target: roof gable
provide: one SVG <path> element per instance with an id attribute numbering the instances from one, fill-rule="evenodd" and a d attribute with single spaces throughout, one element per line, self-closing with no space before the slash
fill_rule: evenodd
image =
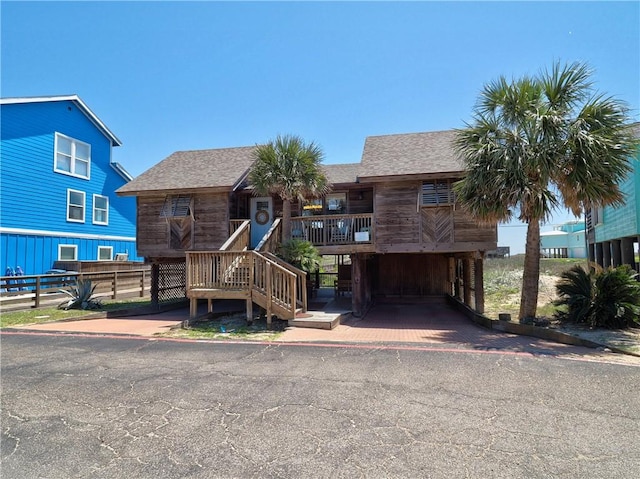
<path id="1" fill-rule="evenodd" d="M 20 104 L 29 103 L 39 103 L 65 101 L 72 101 L 84 115 L 109 139 L 113 146 L 121 146 L 122 144 L 120 140 L 106 126 L 89 108 L 79 97 L 78 95 L 67 95 L 63 96 L 29 97 L 0 98 L 0 105 Z"/>
<path id="2" fill-rule="evenodd" d="M 128 194 L 162 192 L 169 190 L 220 189 L 232 189 L 244 176 L 254 161 L 253 154 L 255 146 L 245 147 L 184 151 L 175 152 L 118 190 L 118 194 Z"/>
<path id="3" fill-rule="evenodd" d="M 366 137 L 360 172 L 360 178 L 391 176 L 431 174 L 460 172 L 464 171 L 463 163 L 453 149 L 454 130 L 443 131 L 377 136 Z"/>

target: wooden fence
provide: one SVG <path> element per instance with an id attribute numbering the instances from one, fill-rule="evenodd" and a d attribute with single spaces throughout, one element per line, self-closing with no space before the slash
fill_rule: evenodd
<path id="1" fill-rule="evenodd" d="M 70 290 L 78 279 L 91 280 L 96 286 L 94 295 L 102 299 L 126 299 L 138 297 L 143 298 L 150 296 L 151 276 L 149 266 L 138 270 L 116 271 L 107 271 L 87 273 L 65 273 L 52 275 L 22 276 L 0 276 L 0 308 L 4 311 L 55 306 L 69 297 L 60 290 Z"/>

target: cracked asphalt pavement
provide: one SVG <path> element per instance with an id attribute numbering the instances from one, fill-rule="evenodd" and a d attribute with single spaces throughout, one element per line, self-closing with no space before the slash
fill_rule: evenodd
<path id="1" fill-rule="evenodd" d="M 423 347 L 408 349 L 370 346 L 258 344 L 121 339 L 67 335 L 3 334 L 1 346 L 2 415 L 1 472 L 2 478 L 173 478 L 430 477 L 517 478 L 521 477 L 630 478 L 640 477 L 640 370 L 639 366 L 585 361 L 525 353 L 452 350 Z"/>

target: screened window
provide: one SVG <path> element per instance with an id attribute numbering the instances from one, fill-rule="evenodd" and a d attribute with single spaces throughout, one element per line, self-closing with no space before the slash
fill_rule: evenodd
<path id="1" fill-rule="evenodd" d="M 55 160 L 54 171 L 61 173 L 86 179 L 89 179 L 90 175 L 91 149 L 89 144 L 74 139 L 58 133 L 55 134 Z"/>
<path id="2" fill-rule="evenodd" d="M 77 261 L 77 245 L 58 245 L 58 261 Z"/>
<path id="3" fill-rule="evenodd" d="M 167 218 L 181 218 L 191 216 L 191 195 L 179 195 L 175 196 L 167 197 L 164 204 L 161 212 L 161 216 Z"/>
<path id="4" fill-rule="evenodd" d="M 112 260 L 113 256 L 113 247 L 111 246 L 98 246 L 98 254 L 97 259 L 100 261 L 108 261 Z"/>
<path id="5" fill-rule="evenodd" d="M 451 186 L 451 182 L 447 180 L 439 180 L 433 181 L 423 182 L 421 193 L 421 204 L 424 206 L 444 206 L 453 205 L 455 201 L 454 193 Z"/>
<path id="6" fill-rule="evenodd" d="M 105 196 L 97 195 L 93 195 L 93 223 L 95 224 L 108 225 L 108 216 L 109 198 Z"/>
<path id="7" fill-rule="evenodd" d="M 84 223 L 85 219 L 85 192 L 79 191 L 69 189 L 67 192 L 67 221 Z"/>

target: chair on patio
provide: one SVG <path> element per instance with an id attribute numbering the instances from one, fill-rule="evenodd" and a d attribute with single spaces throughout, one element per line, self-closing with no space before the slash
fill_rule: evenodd
<path id="1" fill-rule="evenodd" d="M 302 221 L 292 221 L 291 228 L 291 238 L 301 240 L 308 240 L 307 229 Z"/>
<path id="2" fill-rule="evenodd" d="M 338 220 L 332 230 L 331 241 L 334 243 L 343 243 L 351 241 L 352 219 L 342 219 Z"/>

